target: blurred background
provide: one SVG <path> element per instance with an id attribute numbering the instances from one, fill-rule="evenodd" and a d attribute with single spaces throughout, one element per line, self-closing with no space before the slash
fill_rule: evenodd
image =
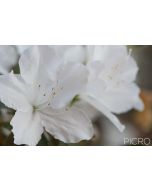
<path id="1" fill-rule="evenodd" d="M 77 145 L 82 146 L 114 146 L 118 145 L 122 146 L 127 145 L 152 145 L 152 78 L 151 80 L 152 72 L 152 46 L 145 46 L 139 45 L 141 46 L 127 46 L 132 49 L 132 54 L 138 63 L 139 69 L 137 80 L 138 85 L 141 87 L 141 97 L 145 105 L 145 110 L 142 112 L 138 112 L 133 110 L 125 114 L 118 115 L 120 121 L 126 125 L 126 130 L 121 134 L 114 125 L 107 119 L 92 107 L 89 105 L 78 102 L 78 106 L 83 106 L 84 110 L 92 118 L 95 129 L 95 135 L 92 140 L 88 141 L 83 141 L 77 144 L 65 144 L 53 138 L 52 136 L 45 132 L 44 133 L 41 140 L 38 145 L 41 146 L 54 146 L 58 145 L 63 146 L 67 146 L 71 145 L 73 146 Z M 14 113 L 14 111 L 5 107 L 1 102 L 0 105 L 0 146 L 15 146 L 13 142 L 13 135 L 11 131 L 12 127 L 9 123 Z M 135 141 L 138 139 L 148 139 L 147 143 L 142 144 L 140 140 L 140 142 L 133 144 L 128 141 L 136 137 Z M 18 72 L 18 67 L 16 66 L 12 69 L 16 72 Z M 124 139 L 128 140 L 124 143 Z M 17 61 L 19 58 L 19 53 L 18 55 Z"/>

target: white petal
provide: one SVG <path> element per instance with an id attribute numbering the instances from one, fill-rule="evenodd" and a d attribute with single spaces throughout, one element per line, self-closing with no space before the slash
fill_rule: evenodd
<path id="1" fill-rule="evenodd" d="M 19 63 L 20 67 L 21 75 L 26 82 L 32 84 L 38 82 L 36 83 L 47 82 L 50 80 L 54 80 L 56 77 L 56 71 L 58 67 L 61 63 L 61 59 L 56 55 L 55 51 L 47 46 L 32 46 L 32 47 L 27 49 L 21 56 Z"/>
<path id="2" fill-rule="evenodd" d="M 0 98 L 1 102 L 2 102 L 7 106 L 16 110 L 25 111 L 32 109 L 26 98 L 21 88 L 24 87 L 20 80 L 12 73 L 10 74 L 0 76 Z"/>
<path id="3" fill-rule="evenodd" d="M 125 126 L 120 123 L 120 122 L 115 115 L 112 114 L 104 105 L 92 98 L 88 96 L 81 96 L 81 98 L 89 103 L 105 115 L 118 129 L 119 129 L 122 133 L 125 128 Z"/>
<path id="4" fill-rule="evenodd" d="M 43 132 L 43 129 L 41 125 L 41 121 L 38 113 L 36 112 L 21 112 L 17 111 L 11 122 L 12 127 L 13 125 L 13 130 L 12 130 L 14 134 L 14 143 L 18 145 L 22 144 L 31 145 L 36 145 L 39 141 Z"/>
<path id="5" fill-rule="evenodd" d="M 22 78 L 28 83 L 34 83 L 36 81 L 39 67 L 39 62 L 40 56 L 38 52 L 38 48 L 35 46 L 28 48 L 26 51 L 25 50 L 21 57 L 19 61 L 20 71 Z"/>
<path id="6" fill-rule="evenodd" d="M 67 111 L 64 110 L 63 112 L 54 112 L 50 109 L 47 109 L 43 111 L 41 117 L 43 125 L 48 132 L 54 136 L 54 138 L 58 139 L 66 143 L 76 143 L 82 140 L 89 140 L 93 137 L 94 131 L 91 122 L 84 113 L 79 110 L 75 108 L 72 108 Z"/>
<path id="7" fill-rule="evenodd" d="M 26 49 L 30 48 L 30 45 L 16 45 L 16 47 L 18 51 L 19 54 L 21 55 Z"/>
<path id="8" fill-rule="evenodd" d="M 81 45 L 55 45 L 50 47 L 54 48 L 58 55 L 59 54 L 61 56 L 64 61 L 64 62 L 79 63 L 83 63 L 85 60 L 86 55 L 85 48 Z"/>
<path id="9" fill-rule="evenodd" d="M 100 59 L 100 61 L 104 58 L 105 54 L 105 53 L 104 49 L 105 51 L 105 46 L 88 45 L 87 47 L 86 45 L 86 60 L 87 64 L 88 64 L 94 61 L 99 61 Z"/>
<path id="10" fill-rule="evenodd" d="M 88 90 L 87 94 L 89 95 L 95 99 L 100 103 L 106 106 L 109 110 L 110 111 L 117 114 L 126 112 L 132 109 L 136 109 L 140 111 L 142 111 L 144 107 L 142 102 L 139 96 L 140 92 L 140 90 L 136 84 L 134 83 L 124 84 L 113 87 L 107 88 L 106 90 L 104 82 L 100 80 L 93 82 L 88 85 Z"/>
<path id="11" fill-rule="evenodd" d="M 85 101 L 84 101 L 80 99 L 79 101 L 75 102 L 74 106 L 81 110 L 83 112 L 93 121 L 95 121 L 98 117 L 99 119 L 99 117 L 101 114 L 97 109 L 90 104 Z"/>
<path id="12" fill-rule="evenodd" d="M 59 76 L 59 84 L 62 89 L 56 95 L 54 99 L 53 98 L 52 106 L 58 108 L 64 107 L 67 104 L 77 95 L 78 95 L 84 91 L 87 83 L 88 73 L 88 72 L 85 66 L 79 63 L 75 64 L 68 63 L 63 66 Z"/>
<path id="13" fill-rule="evenodd" d="M 139 96 L 140 90 L 136 84 L 132 83 L 124 85 L 115 89 L 109 89 L 109 91 L 105 91 L 103 94 L 103 96 L 100 96 L 101 100 L 104 102 L 106 102 L 106 104 L 109 110 L 115 113 L 123 113 L 128 111 L 132 109 L 137 109 L 140 111 L 142 111 L 144 107 L 142 102 Z"/>
<path id="14" fill-rule="evenodd" d="M 109 45 L 105 46 L 107 45 L 88 45 L 90 46 L 86 46 L 87 55 L 88 63 L 94 61 L 99 61 L 103 62 L 108 59 L 108 60 L 111 59 L 118 59 L 118 57 L 123 56 L 123 57 L 127 55 L 127 50 L 126 46 L 120 46 L 116 45 L 118 46 Z"/>
<path id="15" fill-rule="evenodd" d="M 138 67 L 136 62 L 129 54 L 128 57 L 126 59 L 124 64 L 122 64 L 122 70 L 125 72 L 121 72 L 119 75 L 121 76 L 119 78 L 124 80 L 128 82 L 128 83 L 131 82 L 135 81 L 136 79 L 136 78 L 138 71 Z"/>
<path id="16" fill-rule="evenodd" d="M 17 62 L 18 57 L 17 52 L 14 46 L 4 45 L 0 45 L 0 73 L 3 74 L 8 73 L 11 69 Z"/>

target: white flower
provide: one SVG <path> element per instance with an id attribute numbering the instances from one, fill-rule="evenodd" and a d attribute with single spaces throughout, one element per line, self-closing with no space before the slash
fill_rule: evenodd
<path id="1" fill-rule="evenodd" d="M 116 113 L 117 114 L 125 112 L 133 108 L 139 110 L 143 110 L 143 104 L 139 97 L 140 90 L 136 84 L 134 83 L 138 69 L 137 65 L 134 59 L 128 54 L 126 46 L 96 46 L 94 47 L 90 47 L 88 48 L 90 52 L 89 55 L 91 55 L 88 60 L 87 67 L 90 73 L 88 83 L 87 90 L 86 94 L 89 96 L 85 98 L 89 102 L 102 112 L 122 131 L 124 127 L 112 113 Z"/>
<path id="2" fill-rule="evenodd" d="M 124 126 L 120 123 L 116 116 L 111 113 L 116 113 L 116 114 L 125 112 L 133 108 L 140 110 L 144 109 L 143 108 L 143 104 L 139 97 L 140 90 L 139 90 L 138 86 L 134 83 L 138 69 L 137 65 L 134 59 L 128 53 L 126 46 L 86 46 L 86 48 L 83 46 L 79 46 L 82 50 L 81 54 L 77 51 L 78 47 L 73 46 L 69 46 L 69 54 L 73 51 L 73 60 L 70 56 L 70 60 L 65 60 L 70 63 L 72 59 L 74 63 L 78 63 L 77 59 L 79 58 L 75 59 L 76 55 L 80 58 L 78 59 L 83 61 L 81 62 L 86 65 L 86 69 L 90 72 L 89 73 L 87 88 L 86 92 L 82 94 L 81 98 L 83 99 L 95 107 L 111 120 L 120 131 L 124 131 Z M 69 57 L 67 49 L 64 54 L 66 54 L 66 57 Z M 81 55 L 83 51 L 84 56 Z"/>
<path id="3" fill-rule="evenodd" d="M 44 129 L 55 137 L 55 138 L 67 143 L 75 143 L 84 139 L 88 140 L 92 138 L 94 132 L 90 121 L 85 114 L 76 108 L 68 106 L 75 95 L 80 94 L 86 84 L 87 72 L 82 64 L 77 64 L 73 65 L 69 64 L 63 64 L 54 51 L 46 46 L 40 46 L 36 47 L 30 48 L 23 53 L 20 59 L 19 63 L 21 75 L 9 74 L 0 77 L 0 99 L 7 106 L 17 110 L 11 122 L 13 127 L 14 139 L 15 144 L 21 144 L 36 145 L 39 141 L 44 130 Z"/>
<path id="4" fill-rule="evenodd" d="M 0 45 L 0 74 L 4 74 L 11 71 L 12 68 L 17 62 L 18 57 L 16 49 L 14 46 L 6 45 Z"/>
<path id="5" fill-rule="evenodd" d="M 106 102 L 106 105 L 109 110 L 115 113 L 122 113 L 134 108 L 138 110 L 142 110 L 143 108 L 143 104 L 140 98 L 139 99 L 139 94 L 140 90 L 135 83 L 134 84 L 138 70 L 138 69 L 137 65 L 134 59 L 128 54 L 127 49 L 125 46 L 106 46 L 104 47 L 100 47 L 102 52 L 104 52 L 104 57 L 99 60 L 98 61 L 95 57 L 94 60 L 96 60 L 91 62 L 87 65 L 90 73 L 89 78 L 89 82 L 88 89 L 89 89 L 93 96 L 100 98 L 101 102 Z M 89 88 L 90 87 L 94 86 L 95 84 L 96 88 L 96 92 L 92 89 L 93 90 L 90 89 Z M 91 85 L 91 82 L 96 83 L 93 85 Z M 99 81 L 101 85 L 99 87 Z"/>

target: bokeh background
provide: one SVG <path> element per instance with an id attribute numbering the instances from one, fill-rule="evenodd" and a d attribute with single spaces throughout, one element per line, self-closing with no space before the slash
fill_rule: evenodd
<path id="1" fill-rule="evenodd" d="M 152 46 L 147 46 L 142 45 L 138 46 L 128 46 L 128 48 L 131 48 L 133 57 L 135 58 L 139 67 L 139 70 L 137 78 L 137 82 L 141 89 L 141 97 L 145 105 L 145 110 L 142 112 L 138 112 L 134 110 L 118 116 L 121 122 L 125 124 L 126 128 L 124 132 L 120 133 L 114 125 L 100 113 L 90 106 L 86 104 L 80 102 L 76 103 L 83 108 L 91 118 L 93 122 L 95 129 L 95 135 L 92 140 L 88 141 L 83 141 L 77 144 L 65 144 L 53 138 L 52 136 L 45 132 L 44 133 L 41 140 L 38 145 L 41 146 L 77 146 L 75 145 L 84 146 L 109 146 L 124 145 L 124 140 L 124 138 L 148 138 L 152 140 L 152 77 L 151 79 L 152 73 Z M 1 102 L 0 105 L 0 146 L 16 146 L 13 142 L 13 135 L 11 131 L 12 127 L 9 123 L 14 113 L 14 111 L 10 109 L 5 107 Z M 17 73 L 19 71 L 17 66 L 12 69 Z M 138 145 L 144 145 L 139 143 L 138 143 Z M 126 146 L 131 144 L 125 144 Z M 19 60 L 19 54 L 18 57 Z"/>

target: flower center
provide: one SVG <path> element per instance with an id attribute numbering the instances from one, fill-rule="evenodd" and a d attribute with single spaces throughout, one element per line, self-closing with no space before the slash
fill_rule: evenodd
<path id="1" fill-rule="evenodd" d="M 33 105 L 33 110 L 41 110 L 45 108 L 50 107 L 53 100 L 63 89 L 64 88 L 60 85 L 58 79 L 51 88 L 49 85 L 49 88 L 45 86 L 39 84 L 37 88 L 37 91 L 36 98 Z"/>

